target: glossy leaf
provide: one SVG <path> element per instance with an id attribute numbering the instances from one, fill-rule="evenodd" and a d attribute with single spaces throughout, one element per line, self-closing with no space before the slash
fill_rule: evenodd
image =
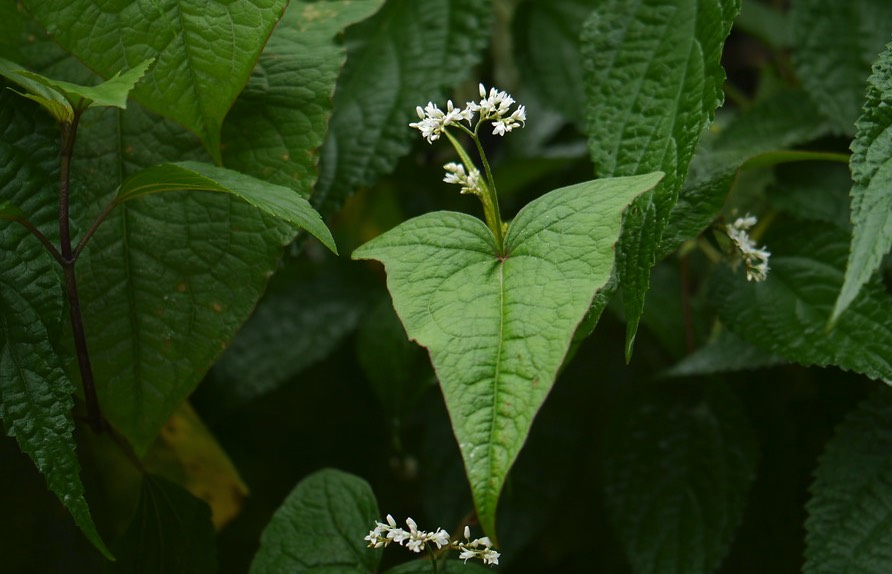
<path id="1" fill-rule="evenodd" d="M 343 45 L 343 30 L 349 25 L 364 19 L 379 8 L 383 0 L 328 0 L 324 2 L 293 0 L 269 40 L 245 88 L 236 101 L 223 126 L 223 160 L 226 167 L 296 190 L 305 198 L 309 197 L 316 180 L 320 148 L 324 140 L 332 110 L 332 99 L 337 77 L 346 59 L 346 49 Z"/>
<path id="2" fill-rule="evenodd" d="M 111 555 L 97 532 L 85 499 L 73 434 L 75 426 L 72 414 L 74 385 L 66 374 L 53 346 L 60 336 L 61 322 L 65 316 L 62 281 L 59 269 L 40 243 L 18 224 L 0 220 L 0 418 L 8 435 L 15 437 L 22 451 L 29 455 L 45 478 L 48 487 L 68 510 L 87 538 L 107 557 Z M 56 213 L 41 205 L 40 192 L 45 180 L 55 175 L 56 152 L 40 136 L 54 134 L 55 128 L 46 116 L 31 107 L 10 92 L 0 94 L 0 161 L 11 176 L 0 184 L 0 195 L 28 210 L 33 225 L 45 228 L 55 223 Z"/>
<path id="3" fill-rule="evenodd" d="M 649 285 L 649 276 L 663 232 L 676 201 L 702 130 L 712 121 L 716 107 L 722 104 L 724 74 L 720 62 L 723 44 L 740 6 L 739 0 L 640 0 L 636 2 L 611 0 L 601 3 L 586 23 L 583 34 L 589 147 L 598 177 L 634 175 L 659 170 L 668 174 L 656 189 L 642 196 L 626 214 L 617 255 L 617 269 L 627 322 L 626 359 L 631 359 L 632 347 Z"/>
<path id="4" fill-rule="evenodd" d="M 892 346 L 892 301 L 878 280 L 870 281 L 862 290 L 832 331 L 826 331 L 826 323 L 843 280 L 848 240 L 845 231 L 825 225 L 795 223 L 784 236 L 768 237 L 765 241 L 772 253 L 768 280 L 757 284 L 746 282 L 741 271 L 734 273 L 726 270 L 715 277 L 712 292 L 722 322 L 737 334 L 764 350 L 804 365 L 834 365 L 864 374 L 872 378 L 892 381 L 892 356 L 888 351 Z"/>
<path id="5" fill-rule="evenodd" d="M 446 89 L 465 79 L 480 57 L 489 35 L 491 4 L 476 0 L 415 0 L 411 2 L 387 2 L 375 16 L 348 30 L 345 42 L 348 47 L 347 62 L 338 79 L 329 134 L 322 151 L 319 182 L 312 201 L 325 215 L 337 208 L 357 187 L 370 184 L 379 176 L 393 169 L 398 158 L 408 152 L 411 144 L 419 135 L 407 126 L 416 119 L 415 107 L 430 100 L 441 101 Z"/>
<path id="6" fill-rule="evenodd" d="M 369 549 L 363 539 L 374 526 L 376 520 L 381 520 L 372 488 L 362 479 L 337 470 L 327 469 L 308 476 L 295 487 L 275 513 L 261 536 L 260 547 L 251 565 L 251 574 L 264 574 L 274 572 L 288 572 L 295 574 L 314 572 L 350 572 L 371 574 L 377 570 L 381 552 Z"/>
<path id="7" fill-rule="evenodd" d="M 755 476 L 756 462 L 755 439 L 738 401 L 725 385 L 711 383 L 705 387 L 688 389 L 665 386 L 638 390 L 617 413 L 606 444 L 605 477 L 606 503 L 619 540 L 635 574 L 706 574 L 716 571 L 743 516 L 745 497 Z"/>
<path id="8" fill-rule="evenodd" d="M 106 78 L 132 66 L 128 63 L 156 58 L 156 62 L 146 79 L 133 93 L 135 99 L 153 111 L 177 121 L 199 136 L 210 156 L 219 162 L 220 130 L 225 116 L 245 84 L 269 36 L 287 4 L 287 0 L 236 0 L 227 2 L 216 0 L 166 0 L 149 4 L 120 0 L 99 3 L 92 0 L 27 0 L 23 3 L 55 39 L 93 70 Z"/>
<path id="9" fill-rule="evenodd" d="M 884 0 L 860 0 L 848 2 L 839 2 L 835 0 L 798 0 L 791 5 L 791 15 L 794 45 L 794 62 L 798 76 L 806 90 L 838 132 L 849 135 L 855 133 L 855 123 L 861 112 L 865 88 L 871 65 L 889 41 L 892 28 L 892 4 Z"/>
<path id="10" fill-rule="evenodd" d="M 109 565 L 107 572 L 126 574 L 155 574 L 163 572 L 179 572 L 193 574 L 213 574 L 217 572 L 216 539 L 212 525 L 208 506 L 177 485 L 157 476 L 145 475 L 138 506 L 130 525 L 115 547 L 117 561 Z"/>
<path id="11" fill-rule="evenodd" d="M 57 121 L 61 123 L 67 123 L 73 121 L 74 113 L 71 103 L 64 93 L 40 81 L 16 64 L 4 59 L 0 59 L 0 75 L 17 84 L 27 91 L 19 94 L 38 103 Z"/>
<path id="12" fill-rule="evenodd" d="M 115 200 L 117 204 L 140 197 L 161 192 L 178 191 L 208 191 L 232 194 L 269 214 L 286 220 L 308 231 L 333 252 L 337 252 L 331 233 L 322 221 L 321 217 L 309 204 L 292 189 L 268 183 L 234 171 L 204 163 L 185 161 L 146 168 L 133 174 L 122 183 Z"/>
<path id="13" fill-rule="evenodd" d="M 388 288 L 409 337 L 428 349 L 442 387 L 456 437 L 463 456 L 480 523 L 488 535 L 495 540 L 496 505 L 507 474 L 527 436 L 534 417 L 548 393 L 567 352 L 576 329 L 591 306 L 595 293 L 609 281 L 621 214 L 631 200 L 655 186 L 663 174 L 658 173 L 635 177 L 597 180 L 552 191 L 523 207 L 509 227 L 503 253 L 498 252 L 492 232 L 477 218 L 453 212 L 433 212 L 408 221 L 355 250 L 353 258 L 379 260 L 386 265 Z"/>
<path id="14" fill-rule="evenodd" d="M 856 572 L 866 574 L 882 574 L 892 569 L 892 492 L 889 487 L 892 476 L 892 459 L 888 456 L 892 445 L 892 397 L 888 389 L 878 389 L 840 424 L 821 457 L 811 489 L 812 497 L 807 506 L 805 564 L 803 570 L 804 574 L 827 574 L 843 572 Z"/>
<path id="15" fill-rule="evenodd" d="M 852 146 L 853 152 L 850 165 L 852 172 L 853 186 L 851 190 L 853 233 L 845 280 L 833 311 L 832 321 L 838 319 L 856 296 L 861 288 L 875 272 L 892 246 L 892 43 L 890 43 L 877 62 L 869 79 L 864 112 L 856 124 L 857 134 Z"/>

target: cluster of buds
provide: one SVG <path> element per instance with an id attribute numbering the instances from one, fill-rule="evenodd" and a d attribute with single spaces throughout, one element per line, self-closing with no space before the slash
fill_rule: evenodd
<path id="1" fill-rule="evenodd" d="M 484 193 L 480 171 L 475 168 L 471 168 L 470 173 L 467 173 L 463 165 L 455 162 L 450 162 L 443 166 L 446 172 L 443 182 L 460 185 L 461 189 L 460 193 L 467 194 L 481 195 Z"/>
<path id="2" fill-rule="evenodd" d="M 733 223 L 725 225 L 725 231 L 736 247 L 745 265 L 747 280 L 759 282 L 766 280 L 769 269 L 768 260 L 771 254 L 763 247 L 759 249 L 749 236 L 748 230 L 757 224 L 757 218 L 748 214 L 746 217 L 738 218 Z"/>
<path id="3" fill-rule="evenodd" d="M 493 134 L 502 136 L 516 128 L 524 125 L 526 120 L 526 111 L 523 105 L 518 106 L 516 110 L 510 113 L 510 107 L 516 102 L 508 93 L 491 88 L 488 94 L 481 83 L 479 87 L 480 100 L 475 102 L 467 102 L 465 108 L 461 109 L 455 108 L 451 100 L 447 102 L 446 111 L 440 110 L 436 104 L 429 102 L 425 108 L 416 107 L 416 111 L 420 121 L 411 123 L 410 127 L 418 129 L 430 144 L 436 141 L 448 126 L 459 126 L 461 121 L 467 121 L 470 127 L 473 123 L 474 115 L 478 113 L 477 126 L 486 121 L 490 121 L 493 128 Z M 473 130 L 476 134 L 477 127 Z"/>
<path id="4" fill-rule="evenodd" d="M 392 515 L 388 514 L 385 522 L 376 521 L 375 526 L 364 539 L 369 543 L 367 547 L 374 548 L 387 547 L 391 542 L 396 543 L 415 553 L 419 553 L 430 544 L 436 545 L 437 550 L 448 548 L 459 550 L 460 554 L 459 558 L 465 561 L 472 558 L 477 558 L 487 565 L 498 565 L 500 553 L 493 550 L 491 541 L 486 537 L 470 540 L 470 529 L 466 526 L 464 530 L 464 541 L 452 541 L 445 530 L 438 528 L 432 532 L 428 532 L 418 529 L 415 521 L 411 518 L 407 518 L 406 523 L 408 530 L 398 527 L 396 522 Z"/>

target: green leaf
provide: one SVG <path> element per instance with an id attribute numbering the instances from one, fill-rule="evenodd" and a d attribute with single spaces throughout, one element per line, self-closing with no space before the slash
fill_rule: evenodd
<path id="1" fill-rule="evenodd" d="M 104 358 L 92 364 L 101 406 L 107 419 L 129 440 L 138 454 L 144 453 L 168 418 L 199 383 L 253 309 L 282 254 L 282 246 L 295 238 L 294 227 L 270 216 L 228 193 L 163 193 L 126 202 L 113 210 L 82 253 L 77 268 L 88 346 L 92 354 Z M 124 179 L 141 168 L 164 162 L 167 158 L 207 160 L 195 138 L 171 122 L 145 112 L 139 105 L 130 105 L 126 111 L 110 110 L 81 126 L 73 186 L 79 191 L 74 201 L 79 206 L 76 227 L 86 230 L 99 212 L 112 202 Z"/>
<path id="2" fill-rule="evenodd" d="M 84 86 L 60 80 L 51 79 L 20 68 L 12 62 L 0 59 L 0 73 L 30 91 L 24 96 L 40 103 L 60 122 L 69 123 L 74 119 L 73 109 L 83 110 L 92 107 L 114 107 L 125 109 L 129 93 L 154 60 L 146 60 L 124 73 L 119 72 L 109 80 L 95 86 Z"/>
<path id="3" fill-rule="evenodd" d="M 493 569 L 474 562 L 465 562 L 457 559 L 438 562 L 438 572 L 446 574 L 492 574 Z M 431 574 L 432 568 L 429 560 L 423 559 L 408 562 L 387 570 L 384 574 Z"/>
<path id="4" fill-rule="evenodd" d="M 745 281 L 742 272 L 735 273 L 725 270 L 716 274 L 713 280 L 712 295 L 722 321 L 732 331 L 764 350 L 804 365 L 834 365 L 864 374 L 872 378 L 892 381 L 892 356 L 888 353 L 892 345 L 892 301 L 879 280 L 868 282 L 832 331 L 826 332 L 826 322 L 843 281 L 848 238 L 844 231 L 825 224 L 815 225 L 787 221 L 784 236 L 770 236 L 764 240 L 772 254 L 769 264 L 771 269 L 766 281 L 756 284 Z"/>
<path id="5" fill-rule="evenodd" d="M 380 175 L 393 169 L 398 158 L 408 152 L 418 134 L 407 125 L 416 119 L 414 108 L 431 100 L 438 101 L 443 98 L 445 89 L 464 79 L 479 61 L 491 29 L 491 4 L 475 0 L 415 0 L 387 2 L 375 16 L 348 30 L 345 41 L 348 48 L 347 62 L 338 80 L 328 138 L 323 148 L 319 171 L 320 177 L 312 202 L 325 214 L 335 210 L 356 187 L 370 184 Z"/>
<path id="6" fill-rule="evenodd" d="M 326 469 L 306 477 L 292 491 L 276 512 L 262 534 L 259 549 L 249 570 L 253 574 L 264 574 L 276 572 L 303 573 L 375 573 L 382 553 L 368 548 L 363 539 L 380 518 L 374 494 L 368 484 L 358 477 L 332 469 Z"/>
<path id="7" fill-rule="evenodd" d="M 205 191 L 229 193 L 238 197 L 269 214 L 286 220 L 308 231 L 333 252 L 337 253 L 333 237 L 319 215 L 305 199 L 301 197 L 292 189 L 268 183 L 231 170 L 193 161 L 186 161 L 146 168 L 133 174 L 123 182 L 115 199 L 118 205 L 134 198 L 167 191 Z"/>
<path id="8" fill-rule="evenodd" d="M 0 225 L 0 415 L 7 434 L 15 437 L 22 451 L 28 454 L 45 478 L 49 489 L 57 495 L 85 536 L 107 557 L 111 555 L 99 535 L 93 522 L 79 475 L 80 469 L 73 436 L 75 426 L 72 415 L 74 384 L 66 375 L 53 346 L 59 337 L 64 310 L 62 282 L 59 269 L 40 243 L 21 226 L 10 223 Z M 0 197 L 10 198 L 3 203 L 20 205 L 29 212 L 34 225 L 44 229 L 57 223 L 57 211 L 42 208 L 39 195 L 45 180 L 54 178 L 58 153 L 39 136 L 57 137 L 56 128 L 34 108 L 24 109 L 18 96 L 0 92 L 0 164 L 9 172 L 0 186 Z"/>
<path id="9" fill-rule="evenodd" d="M 814 159 L 811 155 L 797 156 L 776 155 L 772 153 L 811 141 L 828 133 L 830 126 L 803 91 L 784 87 L 733 117 L 727 124 L 711 128 L 702 135 L 700 148 L 691 162 L 686 180 L 679 193 L 678 202 L 673 208 L 660 245 L 659 258 L 667 255 L 679 247 L 683 242 L 700 234 L 719 214 L 734 183 L 738 172 L 752 162 L 753 168 L 758 157 L 770 163 Z"/>
<path id="10" fill-rule="evenodd" d="M 852 146 L 853 154 L 850 164 L 853 182 L 852 193 L 852 220 L 854 228 L 844 284 L 834 307 L 831 321 L 836 321 L 849 305 L 863 286 L 880 266 L 883 258 L 892 246 L 892 43 L 890 43 L 877 62 L 869 79 L 864 112 L 856 124 L 857 132 Z"/>
<path id="11" fill-rule="evenodd" d="M 8 201 L 0 201 L 0 219 L 3 219 L 11 221 L 17 221 L 24 220 L 26 216 L 23 211 Z"/>
<path id="12" fill-rule="evenodd" d="M 799 78 L 806 90 L 838 133 L 853 134 L 855 123 L 861 112 L 865 83 L 870 73 L 870 67 L 889 39 L 889 34 L 892 29 L 892 5 L 886 0 L 861 0 L 846 2 L 834 0 L 796 0 L 791 7 L 794 47 L 794 63 Z"/>
<path id="13" fill-rule="evenodd" d="M 606 504 L 618 537 L 635 574 L 708 574 L 716 570 L 727 551 L 736 529 L 742 519 L 746 495 L 755 477 L 757 453 L 755 439 L 738 401 L 725 384 L 712 383 L 689 389 L 666 384 L 636 389 L 629 400 L 618 411 L 607 439 L 605 467 Z"/>
<path id="14" fill-rule="evenodd" d="M 822 162 L 782 166 L 773 172 L 777 182 L 768 189 L 768 197 L 773 207 L 780 209 L 797 219 L 828 223 L 851 232 L 850 203 L 851 176 L 848 164 Z"/>
<path id="15" fill-rule="evenodd" d="M 585 89 L 582 72 L 583 68 L 580 37 L 584 23 L 599 2 L 592 0 L 565 0 L 560 2 L 528 1 L 519 5 L 512 21 L 513 42 L 518 66 L 526 72 L 524 83 L 538 92 L 541 98 L 578 125 L 584 125 Z"/>
<path id="16" fill-rule="evenodd" d="M 663 232 L 676 201 L 702 130 L 711 122 L 716 108 L 722 103 L 724 74 L 720 62 L 723 44 L 740 5 L 739 0 L 609 0 L 601 3 L 586 23 L 582 39 L 586 72 L 587 112 L 590 153 L 599 177 L 634 175 L 659 170 L 667 174 L 660 186 L 636 200 L 624 217 L 623 234 L 617 251 L 617 269 L 627 322 L 626 359 L 630 360 L 635 334 L 643 311 L 650 273 Z"/>
<path id="17" fill-rule="evenodd" d="M 38 103 L 60 123 L 70 123 L 74 117 L 74 112 L 70 101 L 57 89 L 48 86 L 31 75 L 19 65 L 4 59 L 0 59 L 0 74 L 25 89 L 27 93 L 19 94 Z"/>
<path id="18" fill-rule="evenodd" d="M 803 570 L 804 574 L 833 574 L 843 572 L 856 572 L 860 574 L 884 574 L 892 569 L 892 469 L 892 395 L 887 388 L 880 388 L 867 399 L 840 424 L 821 457 L 811 489 L 812 497 L 807 506 L 805 564 Z"/>
<path id="19" fill-rule="evenodd" d="M 381 6 L 382 0 L 331 0 L 315 2 L 293 0 L 269 40 L 244 90 L 236 101 L 223 127 L 223 159 L 226 166 L 268 181 L 295 189 L 304 197 L 309 197 L 317 176 L 318 151 L 324 140 L 332 108 L 332 99 L 337 77 L 347 55 L 342 40 L 344 27 L 367 17 Z"/>
<path id="20" fill-rule="evenodd" d="M 419 347 L 410 341 L 389 299 L 384 299 L 363 317 L 357 336 L 357 358 L 375 393 L 389 415 L 399 417 L 408 415 L 421 397 L 436 381 L 431 369 L 428 357 Z"/>
<path id="21" fill-rule="evenodd" d="M 766 353 L 728 330 L 722 330 L 705 345 L 683 359 L 662 374 L 666 376 L 683 377 L 707 375 L 726 372 L 754 370 L 784 364 L 786 360 L 776 355 Z"/>
<path id="22" fill-rule="evenodd" d="M 492 232 L 478 219 L 454 212 L 431 213 L 408 221 L 355 250 L 353 258 L 383 261 L 394 306 L 410 338 L 427 348 L 440 381 L 471 486 L 480 523 L 487 534 L 494 540 L 496 505 L 507 474 L 525 440 L 534 417 L 552 385 L 577 327 L 590 307 L 596 291 L 608 282 L 613 264 L 613 246 L 618 234 L 621 214 L 631 200 L 656 185 L 663 174 L 591 181 L 553 191 L 524 206 L 509 227 L 503 253 L 498 253 Z"/>
<path id="23" fill-rule="evenodd" d="M 335 261 L 317 270 L 288 261 L 271 280 L 267 293 L 212 370 L 213 376 L 204 382 L 198 390 L 204 413 L 214 417 L 230 411 L 254 399 L 269 393 L 286 384 L 305 369 L 328 356 L 356 327 L 369 299 L 363 279 Z"/>
<path id="24" fill-rule="evenodd" d="M 209 507 L 181 487 L 159 476 L 145 475 L 137 510 L 127 530 L 115 546 L 117 561 L 108 565 L 107 572 L 126 574 L 187 573 L 192 574 L 212 574 L 217 572 L 216 545 L 216 535 L 212 526 Z"/>
<path id="25" fill-rule="evenodd" d="M 144 82 L 133 91 L 134 98 L 148 108 L 180 123 L 199 136 L 209 154 L 219 163 L 220 132 L 223 120 L 247 80 L 273 28 L 285 9 L 288 0 L 163 0 L 145 6 L 126 0 L 114 0 L 98 3 L 93 0 L 25 0 L 24 4 L 32 15 L 43 24 L 54 39 L 100 75 L 108 77 L 120 70 L 131 67 L 130 63 L 156 58 L 156 63 Z"/>

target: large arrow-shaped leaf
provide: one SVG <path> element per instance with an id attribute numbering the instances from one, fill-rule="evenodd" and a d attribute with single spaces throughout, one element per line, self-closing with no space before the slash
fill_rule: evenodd
<path id="1" fill-rule="evenodd" d="M 223 119 L 247 80 L 267 39 L 287 4 L 287 0 L 163 0 L 152 2 L 77 0 L 29 0 L 24 3 L 31 13 L 44 24 L 52 37 L 99 74 L 108 78 L 120 70 L 132 68 L 132 63 L 156 57 L 156 63 L 144 82 L 134 92 L 134 97 L 149 108 L 180 123 L 198 135 L 213 158 L 220 160 L 220 133 Z"/>
<path id="2" fill-rule="evenodd" d="M 468 475 L 481 525 L 491 537 L 495 534 L 496 505 L 507 473 L 524 443 L 534 417 L 552 386 L 577 326 L 586 313 L 596 292 L 610 279 L 622 211 L 637 196 L 655 186 L 662 176 L 661 172 L 642 176 L 591 181 L 556 190 L 530 203 L 519 212 L 506 234 L 504 253 L 498 252 L 492 232 L 479 220 L 461 213 L 435 212 L 408 221 L 354 251 L 353 258 L 382 260 L 388 273 L 388 286 L 396 309 L 410 337 L 428 349 L 439 378 Z"/>

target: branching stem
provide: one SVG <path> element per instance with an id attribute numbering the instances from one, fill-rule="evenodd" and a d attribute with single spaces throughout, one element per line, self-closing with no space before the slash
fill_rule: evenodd
<path id="1" fill-rule="evenodd" d="M 76 109 L 71 123 L 63 123 L 61 127 L 60 181 L 59 188 L 59 209 L 60 261 L 65 279 L 65 288 L 69 306 L 70 317 L 75 347 L 87 409 L 88 423 L 95 433 L 102 432 L 105 424 L 101 414 L 92 371 L 78 294 L 75 265 L 79 251 L 72 251 L 70 228 L 70 171 L 72 155 L 80 116 L 83 110 Z"/>

